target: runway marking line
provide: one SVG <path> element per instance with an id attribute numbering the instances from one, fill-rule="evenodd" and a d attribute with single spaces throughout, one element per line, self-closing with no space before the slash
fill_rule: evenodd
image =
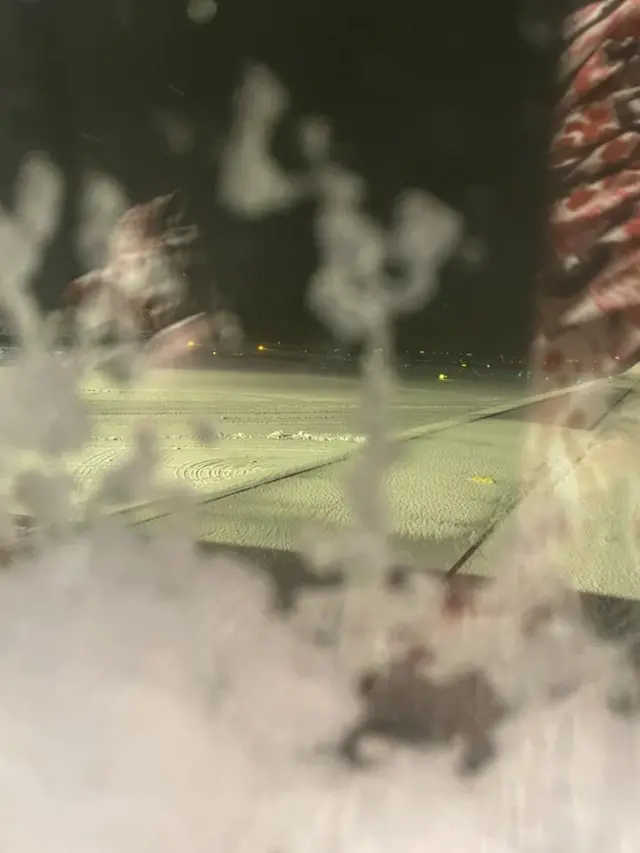
<path id="1" fill-rule="evenodd" d="M 539 402 L 574 393 L 578 393 L 596 385 L 610 384 L 614 388 L 618 387 L 622 391 L 625 386 L 618 380 L 608 378 L 589 381 L 572 387 L 534 395 L 510 403 L 480 409 L 400 433 L 391 439 L 396 443 L 406 443 L 422 439 L 464 425 L 477 422 L 531 406 Z M 265 486 L 326 468 L 347 461 L 360 450 L 360 446 L 312 463 L 292 468 L 241 483 L 195 501 L 195 509 Z M 159 520 L 172 514 L 169 498 L 159 498 L 142 504 L 117 509 L 108 514 L 112 517 L 121 517 L 128 521 L 131 526 L 138 526 Z M 630 391 L 630 386 L 624 395 Z M 619 400 L 613 405 L 618 405 Z"/>
<path id="2" fill-rule="evenodd" d="M 476 540 L 472 543 L 446 572 L 447 576 L 457 575 L 480 550 L 490 538 L 527 499 L 539 488 L 546 488 L 552 491 L 560 484 L 561 478 L 553 476 L 553 472 L 546 463 L 545 463 L 508 504 L 485 528 Z M 593 431 L 619 406 L 633 389 L 629 387 L 625 389 L 620 388 L 621 394 L 604 413 L 600 415 L 586 430 Z M 572 460 L 575 465 L 581 464 L 587 453 L 586 449 Z M 543 483 L 546 477 L 547 482 Z"/>

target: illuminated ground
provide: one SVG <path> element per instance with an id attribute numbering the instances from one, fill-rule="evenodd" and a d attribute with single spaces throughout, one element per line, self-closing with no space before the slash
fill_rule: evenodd
<path id="1" fill-rule="evenodd" d="M 74 467 L 83 491 L 91 490 L 104 470 L 126 452 L 132 427 L 148 418 L 163 441 L 164 481 L 188 483 L 204 498 L 217 498 L 199 509 L 199 536 L 213 543 L 293 550 L 308 526 L 337 530 L 347 527 L 351 511 L 341 489 L 351 463 L 343 461 L 259 486 L 262 481 L 305 466 L 313 466 L 358 449 L 360 430 L 357 423 L 359 389 L 356 380 L 263 371 L 159 371 L 136 391 L 120 391 L 98 378 L 88 383 L 86 391 L 96 419 L 95 439 Z M 461 424 L 402 446 L 402 454 L 388 478 L 396 535 L 402 547 L 417 556 L 430 568 L 446 570 L 507 506 L 516 494 L 525 417 L 517 411 L 478 423 L 464 423 L 465 416 L 478 409 L 506 405 L 523 397 L 523 389 L 514 384 L 493 382 L 440 382 L 426 379 L 400 388 L 392 406 L 391 423 L 395 434 L 459 417 Z M 583 588 L 640 597 L 633 572 L 612 542 L 611 523 L 621 516 L 613 509 L 602 514 L 601 524 L 574 563 L 574 581 Z M 495 536 L 470 565 L 473 572 L 490 573 L 497 552 Z M 204 421 L 222 432 L 216 444 L 200 444 L 193 427 Z M 223 495 L 240 485 L 256 487 L 227 497 Z"/>
<path id="2" fill-rule="evenodd" d="M 355 380 L 285 373 L 195 370 L 191 371 L 158 371 L 141 387 L 124 392 L 97 378 L 87 383 L 86 393 L 95 419 L 95 437 L 75 466 L 75 474 L 84 490 L 92 488 L 103 470 L 126 452 L 133 427 L 147 420 L 155 427 L 162 442 L 165 478 L 179 479 L 209 495 L 229 487 L 344 454 L 357 448 L 363 436 L 357 420 L 360 400 L 358 384 Z M 425 381 L 401 388 L 395 397 L 390 417 L 391 428 L 395 434 L 462 415 L 477 409 L 504 404 L 519 396 L 513 389 L 488 382 L 479 384 Z M 218 442 L 201 444 L 196 434 L 203 422 L 221 433 Z"/>
<path id="3" fill-rule="evenodd" d="M 611 434 L 631 434 L 634 438 L 613 451 L 600 469 L 605 479 L 598 488 L 589 477 L 588 459 L 578 466 L 586 475 L 586 482 L 592 484 L 593 498 L 583 504 L 585 515 L 582 534 L 578 535 L 562 556 L 562 564 L 571 583 L 580 590 L 640 600 L 640 487 L 640 459 L 637 452 L 637 417 L 640 390 L 634 389 L 607 418 L 606 425 Z M 482 575 L 494 574 L 497 565 L 508 565 L 508 541 L 515 519 L 512 515 L 487 541 L 465 568 L 469 572 Z M 518 508 L 525 518 L 530 503 L 528 499 Z"/>

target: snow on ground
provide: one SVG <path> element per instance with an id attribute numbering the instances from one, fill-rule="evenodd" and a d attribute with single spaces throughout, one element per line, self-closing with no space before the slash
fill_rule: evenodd
<path id="1" fill-rule="evenodd" d="M 253 370 L 157 370 L 135 389 L 121 389 L 99 376 L 92 376 L 83 387 L 95 421 L 94 438 L 72 465 L 81 496 L 88 494 L 103 474 L 130 450 L 132 429 L 147 419 L 157 431 L 161 444 L 163 481 L 189 485 L 202 497 L 210 497 L 303 467 L 319 464 L 355 451 L 362 445 L 357 418 L 360 391 L 355 379 Z M 393 529 L 399 548 L 410 553 L 431 570 L 446 570 L 505 508 L 518 487 L 520 455 L 527 414 L 515 411 L 498 418 L 459 426 L 404 444 L 400 458 L 390 472 L 388 485 L 394 514 Z M 339 462 L 206 504 L 198 512 L 197 533 L 206 541 L 259 548 L 294 550 L 309 527 L 344 531 L 351 516 L 342 491 L 350 462 Z M 621 491 L 606 505 L 568 559 L 570 582 L 582 589 L 640 598 L 640 579 L 628 550 L 629 504 L 638 505 L 638 497 Z M 523 391 L 513 384 L 482 381 L 472 383 L 423 381 L 400 386 L 394 398 L 390 421 L 395 434 L 520 399 Z M 467 570 L 477 574 L 491 574 L 510 528 L 507 523 L 471 561 Z"/>
<path id="2" fill-rule="evenodd" d="M 133 423 L 142 418 L 151 418 L 161 440 L 165 480 L 185 482 L 207 497 L 294 469 L 340 457 L 357 450 L 363 441 L 357 420 L 360 390 L 356 379 L 255 371 L 157 371 L 138 389 L 122 392 L 96 376 L 84 388 L 97 422 L 95 438 L 76 464 L 75 473 L 86 490 L 125 451 Z M 391 472 L 390 489 L 395 511 L 395 531 L 405 549 L 419 552 L 438 569 L 450 564 L 511 494 L 517 480 L 522 423 L 504 420 L 462 426 L 433 437 L 408 443 L 403 456 Z M 339 462 L 325 470 L 318 469 L 209 506 L 199 514 L 199 536 L 211 541 L 281 549 L 295 548 L 304 527 L 319 524 L 339 529 L 349 524 L 349 511 L 340 491 L 350 463 Z M 393 401 L 390 422 L 395 434 L 520 399 L 523 390 L 512 384 L 492 382 L 439 382 L 427 380 L 400 386 Z M 194 438 L 193 419 L 209 420 L 220 436 L 217 442 L 203 445 Z"/>
<path id="3" fill-rule="evenodd" d="M 625 424 L 633 424 L 632 441 L 617 448 L 603 460 L 602 471 L 607 490 L 585 501 L 586 515 L 583 530 L 562 554 L 562 562 L 566 579 L 573 588 L 585 591 L 640 600 L 640 477 L 640 457 L 637 450 L 635 434 L 640 402 L 640 385 L 613 411 L 603 424 L 610 435 L 625 434 Z M 497 564 L 504 564 L 504 554 L 508 552 L 510 538 L 520 519 L 526 516 L 532 501 L 536 500 L 535 493 L 521 504 L 517 514 L 513 514 L 488 539 L 465 566 L 465 572 L 486 576 L 494 575 Z M 579 466 L 579 470 L 588 469 L 589 461 L 589 456 Z"/>
<path id="4" fill-rule="evenodd" d="M 519 488 L 521 451 L 528 412 L 518 410 L 490 420 L 462 425 L 403 445 L 401 457 L 389 473 L 388 486 L 394 513 L 393 529 L 399 549 L 412 555 L 425 567 L 438 571 L 447 570 L 492 521 L 500 518 Z M 209 542 L 265 549 L 295 550 L 308 527 L 344 531 L 352 518 L 342 490 L 350 462 L 341 462 L 205 504 L 198 511 L 198 535 Z M 640 599 L 640 561 L 629 542 L 630 515 L 640 504 L 640 489 L 630 494 L 623 484 L 594 508 L 594 518 L 565 561 L 568 583 L 581 590 Z M 397 432 L 517 398 L 514 386 L 432 383 L 400 389 L 391 420 Z M 348 380 L 295 378 L 302 386 L 296 391 L 286 378 L 286 387 L 298 403 L 301 423 L 315 404 L 309 398 L 324 400 L 326 424 L 332 418 L 333 435 L 343 437 L 357 401 L 357 387 Z M 223 442 L 214 450 L 233 460 L 234 447 L 251 448 L 255 458 L 262 452 L 273 473 L 323 458 L 334 449 L 305 436 L 276 441 L 269 439 Z M 474 574 L 492 575 L 503 553 L 516 516 L 509 515 L 486 545 L 482 546 L 464 569 Z M 243 377 L 246 396 L 231 396 L 226 383 L 227 411 L 234 411 L 234 425 L 242 432 L 240 408 L 248 420 L 260 416 L 248 403 L 263 377 L 258 373 Z M 615 415 L 619 421 L 637 404 L 638 392 L 634 392 Z M 215 496 L 218 484 L 208 472 L 196 483 Z M 193 461 L 201 454 L 206 468 L 212 458 L 210 449 L 192 449 Z M 295 436 L 296 427 L 289 408 L 283 430 Z M 273 377 L 270 389 L 273 396 L 284 393 Z M 226 391 L 218 390 L 220 406 Z M 263 384 L 264 408 L 269 406 Z M 227 480 L 219 488 L 230 486 Z"/>
<path id="5" fill-rule="evenodd" d="M 401 457 L 389 474 L 388 487 L 394 512 L 394 529 L 400 548 L 415 554 L 432 569 L 446 569 L 493 517 L 517 489 L 523 423 L 501 419 L 460 426 L 439 434 L 403 444 Z M 348 461 L 273 483 L 205 505 L 198 512 L 200 538 L 221 543 L 288 550 L 297 547 L 302 530 L 309 526 L 318 526 L 332 530 L 346 530 L 351 520 L 350 509 L 343 496 L 343 485 L 349 470 Z"/>
<path id="6" fill-rule="evenodd" d="M 135 389 L 119 389 L 97 375 L 86 382 L 84 391 L 96 423 L 94 438 L 74 464 L 74 472 L 83 491 L 91 489 L 103 471 L 125 453 L 134 424 L 148 418 L 159 434 L 165 479 L 182 481 L 209 494 L 239 484 L 340 455 L 362 443 L 357 421 L 360 393 L 357 379 L 257 371 L 227 370 L 156 371 Z M 399 388 L 393 403 L 390 420 L 392 430 L 399 432 L 518 398 L 519 391 L 512 386 L 491 382 L 465 383 L 424 381 Z M 208 423 L 220 439 L 202 445 L 197 438 L 198 426 Z"/>

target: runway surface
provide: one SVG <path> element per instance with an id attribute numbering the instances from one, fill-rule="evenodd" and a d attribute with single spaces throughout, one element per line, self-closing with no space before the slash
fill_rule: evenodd
<path id="1" fill-rule="evenodd" d="M 156 429 L 162 445 L 162 478 L 165 483 L 183 483 L 193 489 L 199 502 L 196 533 L 205 542 L 263 550 L 294 551 L 309 528 L 334 534 L 348 529 L 353 513 L 344 491 L 353 456 L 362 446 L 363 434 L 357 419 L 361 390 L 354 379 L 258 371 L 165 371 L 154 374 L 142 388 L 124 392 L 96 379 L 84 389 L 96 422 L 94 441 L 74 464 L 82 495 L 88 495 L 107 469 L 126 454 L 134 425 L 147 421 Z M 443 382 L 424 379 L 399 387 L 389 410 L 392 435 L 402 440 L 399 457 L 388 474 L 388 491 L 393 511 L 393 532 L 398 546 L 428 568 L 444 572 L 462 558 L 464 572 L 489 574 L 497 543 L 494 528 L 501 528 L 520 498 L 520 457 L 525 427 L 532 417 L 544 423 L 547 414 L 544 403 L 522 409 L 527 387 L 497 381 Z M 581 555 L 576 561 L 572 579 L 581 589 L 640 597 L 633 572 L 616 549 L 593 565 Z M 629 383 L 611 389 L 611 409 L 625 407 Z M 128 513 L 132 522 L 145 522 L 162 513 L 162 507 Z M 465 554 L 491 530 L 489 541 L 466 559 Z M 200 442 L 206 427 L 219 436 Z M 585 549 L 595 555 L 594 543 L 586 542 Z M 621 514 L 613 507 L 607 517 Z"/>

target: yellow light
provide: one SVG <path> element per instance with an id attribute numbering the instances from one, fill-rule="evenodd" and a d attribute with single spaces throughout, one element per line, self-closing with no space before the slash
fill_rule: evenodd
<path id="1" fill-rule="evenodd" d="M 466 368 L 469 366 L 465 363 L 462 363 L 461 366 L 462 368 Z"/>
<path id="2" fill-rule="evenodd" d="M 265 351 L 266 347 L 264 345 L 260 345 L 257 347 L 258 351 Z"/>
<path id="3" fill-rule="evenodd" d="M 193 348 L 195 346 L 195 342 L 191 340 L 188 343 L 188 347 L 191 348 Z"/>
<path id="4" fill-rule="evenodd" d="M 215 355 L 213 356 L 217 355 L 217 352 L 216 351 L 212 351 L 212 355 Z"/>
<path id="5" fill-rule="evenodd" d="M 438 379 L 439 377 L 439 380 L 443 381 L 448 379 L 448 377 L 446 374 L 442 373 L 440 373 Z"/>

